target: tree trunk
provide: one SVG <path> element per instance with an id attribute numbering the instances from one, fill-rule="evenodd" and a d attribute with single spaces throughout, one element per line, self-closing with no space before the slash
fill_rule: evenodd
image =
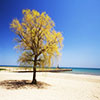
<path id="1" fill-rule="evenodd" d="M 33 77 L 32 84 L 37 84 L 36 77 L 36 67 L 37 57 L 35 57 L 33 69 Z"/>

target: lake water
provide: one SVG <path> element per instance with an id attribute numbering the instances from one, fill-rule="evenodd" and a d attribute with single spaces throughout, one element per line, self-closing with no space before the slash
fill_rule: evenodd
<path id="1" fill-rule="evenodd" d="M 71 71 L 67 71 L 62 73 L 67 73 L 78 74 L 82 74 L 95 75 L 99 75 L 100 77 L 100 68 L 79 68 L 75 67 L 77 68 L 73 67 L 59 67 L 61 68 L 65 68 L 63 69 L 67 68 L 71 68 L 73 70 Z M 3 66 L 8 67 L 20 67 L 16 65 L 0 65 L 0 67 L 5 67 Z M 57 67 L 50 67 L 55 69 Z"/>
<path id="2" fill-rule="evenodd" d="M 72 71 L 67 71 L 63 73 L 69 73 L 78 74 L 82 74 L 95 75 L 100 75 L 100 68 L 72 68 Z M 66 66 L 65 68 L 67 68 Z"/>

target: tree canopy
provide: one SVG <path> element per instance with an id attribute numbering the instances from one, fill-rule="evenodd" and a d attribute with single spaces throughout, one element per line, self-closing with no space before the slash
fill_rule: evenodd
<path id="1" fill-rule="evenodd" d="M 63 37 L 61 33 L 62 32 L 57 32 L 54 28 L 55 25 L 51 18 L 46 13 L 46 12 L 39 13 L 38 11 L 34 10 L 27 9 L 22 11 L 23 15 L 24 15 L 22 21 L 20 21 L 17 19 L 13 19 L 12 23 L 10 25 L 12 29 L 13 32 L 16 33 L 17 37 L 14 39 L 18 42 L 18 46 L 17 44 L 16 48 L 22 50 L 22 52 L 21 56 L 20 56 L 18 61 L 22 64 L 30 64 L 36 67 L 37 65 L 40 66 L 50 66 L 52 61 L 52 58 L 60 55 L 60 49 L 64 46 L 62 45 Z"/>

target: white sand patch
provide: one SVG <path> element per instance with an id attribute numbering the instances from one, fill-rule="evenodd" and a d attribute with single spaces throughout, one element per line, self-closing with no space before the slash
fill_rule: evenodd
<path id="1" fill-rule="evenodd" d="M 4 86 L 0 85 L 0 100 L 100 100 L 100 76 L 86 75 L 67 74 L 58 73 L 37 73 L 37 80 L 45 83 L 49 85 L 44 86 L 44 88 L 31 87 L 29 86 L 26 88 L 11 89 L 7 89 L 5 85 Z M 10 81 L 17 80 L 32 80 L 32 73 L 14 73 L 0 72 L 0 82 L 3 82 L 5 80 L 12 80 Z M 9 88 L 9 85 L 8 86 Z"/>

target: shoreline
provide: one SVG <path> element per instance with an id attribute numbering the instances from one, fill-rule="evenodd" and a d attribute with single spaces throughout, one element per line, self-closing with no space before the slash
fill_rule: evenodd
<path id="1" fill-rule="evenodd" d="M 53 70 L 55 71 L 50 70 L 52 71 L 35 71 L 38 73 L 54 73 L 65 74 L 68 75 L 66 74 L 73 75 L 83 75 L 87 76 L 85 75 L 92 76 L 100 76 L 99 74 L 95 74 L 85 73 L 80 73 L 68 72 L 72 70 L 68 69 L 67 71 L 65 70 L 63 70 L 59 71 L 61 70 L 57 71 Z M 33 71 L 12 71 L 2 70 L 4 71 L 0 71 L 0 73 L 33 73 Z"/>
<path id="2" fill-rule="evenodd" d="M 92 73 L 93 74 L 89 73 L 83 73 L 79 72 L 81 73 L 77 72 L 73 72 L 73 69 L 48 69 L 50 70 L 46 69 L 43 69 L 35 71 L 38 73 L 50 73 L 48 72 L 53 73 L 57 73 L 66 74 L 79 75 L 89 75 L 96 76 L 100 76 L 100 74 L 96 74 Z M 4 70 L 0 71 L 1 74 L 1 72 L 5 72 L 8 73 L 6 72 L 11 73 L 33 73 L 33 71 L 25 70 L 18 70 L 17 68 L 17 71 L 15 67 L 1 67 L 8 70 Z"/>
<path id="3" fill-rule="evenodd" d="M 32 73 L 33 72 L 33 68 L 29 68 L 25 67 L 27 68 L 19 67 L 2 67 L 1 69 L 0 67 L 1 71 L 17 72 L 18 73 Z M 37 67 L 36 72 L 59 72 L 72 71 L 72 69 L 71 69 L 67 68 L 69 69 L 56 68 L 55 69 L 51 68 L 38 68 Z"/>
<path id="4" fill-rule="evenodd" d="M 68 72 L 66 71 L 72 71 L 72 69 L 48 69 L 50 70 L 46 69 L 42 69 L 44 70 L 38 70 L 35 72 L 66 72 L 64 71 Z M 34 71 L 15 71 L 13 72 L 22 73 L 32 73 Z"/>

